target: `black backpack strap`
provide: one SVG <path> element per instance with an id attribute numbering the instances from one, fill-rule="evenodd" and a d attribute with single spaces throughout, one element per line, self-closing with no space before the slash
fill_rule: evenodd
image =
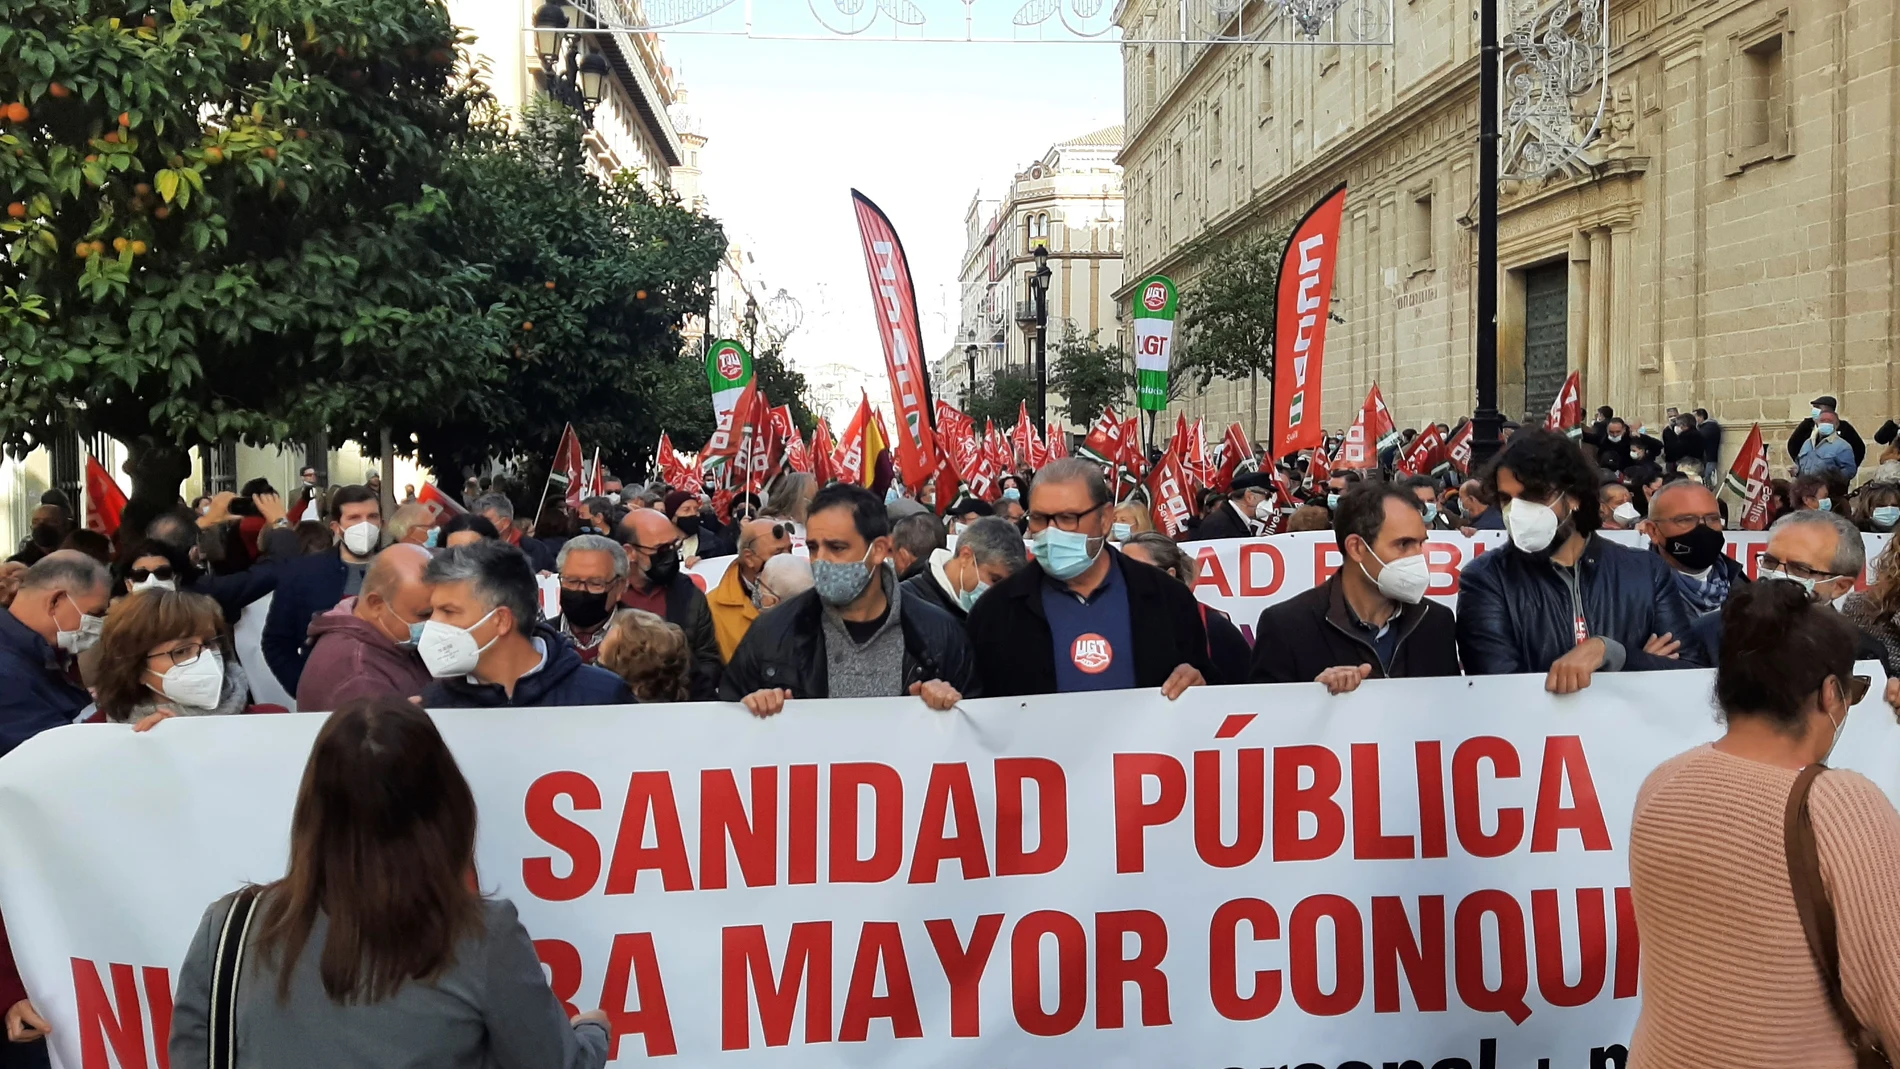
<path id="1" fill-rule="evenodd" d="M 237 893 L 225 918 L 214 949 L 208 1024 L 209 1069 L 235 1069 L 237 1041 L 236 1003 L 243 953 L 255 911 L 257 892 L 256 887 L 246 887 Z"/>

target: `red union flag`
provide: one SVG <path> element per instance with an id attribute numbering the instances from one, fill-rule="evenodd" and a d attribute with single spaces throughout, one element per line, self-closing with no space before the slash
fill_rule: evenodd
<path id="1" fill-rule="evenodd" d="M 86 468 L 86 526 L 96 533 L 111 537 L 119 530 L 124 509 L 128 502 L 127 496 L 97 459 L 88 454 Z"/>
<path id="2" fill-rule="evenodd" d="M 666 432 L 662 433 L 656 452 L 657 467 L 662 480 L 674 490 L 696 493 L 701 489 L 702 482 L 696 469 L 697 465 L 690 466 L 680 459 Z"/>
<path id="3" fill-rule="evenodd" d="M 1132 417 L 1123 424 L 1120 437 L 1120 453 L 1116 461 L 1137 479 L 1144 476 L 1149 468 L 1140 443 L 1139 417 Z"/>
<path id="4" fill-rule="evenodd" d="M 1397 467 L 1398 471 L 1407 475 L 1431 474 L 1443 467 L 1446 463 L 1443 438 L 1435 423 L 1428 423 L 1408 447 L 1401 452 Z"/>
<path id="5" fill-rule="evenodd" d="M 1242 426 L 1237 422 L 1230 425 L 1223 438 L 1220 461 L 1208 486 L 1225 494 L 1229 491 L 1233 480 L 1243 462 L 1252 459 L 1252 449 Z"/>
<path id="6" fill-rule="evenodd" d="M 968 416 L 939 398 L 935 403 L 938 442 L 944 458 L 945 466 L 956 478 L 966 483 L 972 482 L 979 457 L 979 451 L 973 439 L 973 425 Z"/>
<path id="7" fill-rule="evenodd" d="M 1453 469 L 1461 475 L 1468 475 L 1470 471 L 1474 422 L 1467 418 L 1453 433 L 1445 449 L 1447 459 Z"/>
<path id="8" fill-rule="evenodd" d="M 1771 507 L 1773 492 L 1768 456 L 1758 422 L 1752 428 L 1725 480 L 1727 487 L 1743 500 L 1744 508 L 1737 527 L 1742 530 L 1759 531 L 1767 528 L 1771 519 Z"/>
<path id="9" fill-rule="evenodd" d="M 1103 464 L 1113 464 L 1121 455 L 1121 437 L 1123 425 L 1110 406 L 1105 408 L 1104 413 L 1091 428 L 1080 447 L 1082 454 Z"/>
<path id="10" fill-rule="evenodd" d="M 1273 430 L 1268 452 L 1276 458 L 1319 445 L 1323 437 L 1320 414 L 1326 331 L 1338 254 L 1338 234 L 1347 191 L 1343 184 L 1316 204 L 1289 237 L 1278 273 L 1273 382 Z"/>
<path id="11" fill-rule="evenodd" d="M 772 410 L 772 426 L 782 445 L 785 464 L 795 472 L 810 473 L 813 469 L 813 462 L 801 435 L 797 429 L 789 406 L 780 406 Z"/>
<path id="12" fill-rule="evenodd" d="M 812 475 L 821 488 L 837 478 L 834 455 L 836 450 L 826 417 L 819 417 L 815 425 L 811 441 L 810 450 L 812 461 Z"/>
<path id="13" fill-rule="evenodd" d="M 1019 421 L 1011 435 L 1012 443 L 1023 467 L 1039 469 L 1045 465 L 1047 459 L 1046 450 L 1027 412 L 1026 401 L 1019 403 Z"/>
<path id="14" fill-rule="evenodd" d="M 577 508 L 586 489 L 584 469 L 584 454 L 573 426 L 569 423 L 565 426 L 555 454 L 549 478 L 563 489 L 565 502 L 569 508 Z"/>
<path id="15" fill-rule="evenodd" d="M 1554 398 L 1543 427 L 1549 430 L 1570 433 L 1573 437 L 1580 433 L 1583 417 L 1580 393 L 1580 371 L 1572 371 Z"/>
<path id="16" fill-rule="evenodd" d="M 1188 497 L 1188 477 L 1177 454 L 1170 449 L 1156 464 L 1146 481 L 1151 501 L 1150 512 L 1157 529 L 1172 539 L 1180 536 L 1193 514 Z"/>
<path id="17" fill-rule="evenodd" d="M 450 517 L 465 514 L 466 509 L 434 484 L 425 482 L 419 489 L 417 500 L 431 513 L 431 526 L 439 525 L 445 516 Z"/>
<path id="18" fill-rule="evenodd" d="M 887 216 L 872 202 L 854 188 L 851 192 L 858 223 L 899 427 L 896 444 L 898 465 L 912 494 L 920 494 L 936 467 L 938 453 L 931 424 L 930 397 L 922 361 L 922 347 L 912 279 L 902 245 Z"/>
<path id="19" fill-rule="evenodd" d="M 1309 460 L 1308 481 L 1310 485 L 1316 486 L 1329 480 L 1333 466 L 1331 458 L 1324 448 L 1315 448 L 1311 453 Z"/>
<path id="20" fill-rule="evenodd" d="M 1066 430 L 1061 423 L 1058 423 L 1048 431 L 1046 439 L 1046 454 L 1047 460 L 1051 461 L 1068 458 L 1069 452 Z"/>
<path id="21" fill-rule="evenodd" d="M 837 479 L 843 482 L 865 485 L 866 438 L 875 435 L 868 397 L 863 397 L 857 411 L 840 438 L 834 464 Z"/>
<path id="22" fill-rule="evenodd" d="M 745 425 L 752 418 L 750 414 L 759 401 L 757 386 L 749 383 L 731 409 L 719 414 L 717 426 L 701 453 L 701 460 L 730 459 L 738 452 Z"/>
<path id="23" fill-rule="evenodd" d="M 1362 409 L 1345 436 L 1338 454 L 1332 461 L 1331 467 L 1336 470 L 1347 469 L 1370 469 L 1378 466 L 1378 449 L 1396 434 L 1390 415 L 1376 382 L 1371 388 Z"/>

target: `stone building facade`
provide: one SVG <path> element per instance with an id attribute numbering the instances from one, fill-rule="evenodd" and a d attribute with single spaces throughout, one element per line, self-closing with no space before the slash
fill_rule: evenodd
<path id="1" fill-rule="evenodd" d="M 1500 210 L 1500 405 L 1510 417 L 1541 414 L 1568 371 L 1582 371 L 1586 409 L 1607 403 L 1659 432 L 1665 407 L 1705 407 L 1726 426 L 1731 457 L 1752 422 L 1761 421 L 1777 471 L 1787 462 L 1778 445 L 1818 393 L 1839 396 L 1843 413 L 1867 432 L 1900 410 L 1900 286 L 1900 6 L 1889 0 L 1618 0 L 1611 5 L 1612 67 L 1602 133 L 1572 176 L 1504 184 Z M 1395 47 L 1141 44 L 1175 8 L 1174 0 L 1129 0 L 1120 17 L 1125 34 L 1128 279 L 1160 270 L 1186 282 L 1199 270 L 1188 245 L 1204 235 L 1281 234 L 1337 183 L 1349 183 L 1326 366 L 1323 417 L 1328 428 L 1345 427 L 1376 380 L 1401 427 L 1458 418 L 1473 409 L 1478 0 L 1396 0 Z M 1187 404 L 1215 420 L 1251 422 L 1246 383 L 1220 383 Z M 1248 21 L 1270 17 L 1256 2 Z"/>
<path id="2" fill-rule="evenodd" d="M 1047 343 L 1050 351 L 1069 329 L 1123 349 L 1115 300 L 1123 280 L 1123 186 L 1116 156 L 1121 147 L 1121 127 L 1112 127 L 1059 143 L 1013 178 L 1001 198 L 974 196 L 965 211 L 966 245 L 959 270 L 960 320 L 951 348 L 932 364 L 936 394 L 959 405 L 973 383 L 1007 369 L 1033 371 L 1033 299 L 1028 279 L 1035 270 L 1034 248 L 1046 245 L 1051 276 L 1048 296 Z M 1054 394 L 1048 407 L 1053 421 L 1060 409 Z"/>

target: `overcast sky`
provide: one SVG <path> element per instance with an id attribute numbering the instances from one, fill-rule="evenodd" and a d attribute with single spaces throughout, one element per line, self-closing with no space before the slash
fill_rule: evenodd
<path id="1" fill-rule="evenodd" d="M 805 367 L 840 361 L 865 371 L 873 402 L 890 406 L 882 354 L 849 193 L 855 186 L 883 208 L 904 240 L 917 292 L 927 360 L 943 355 L 957 327 L 957 273 L 964 242 L 963 214 L 978 187 L 993 196 L 1050 145 L 1122 121 L 1119 48 L 1104 45 L 932 44 L 862 41 L 764 41 L 674 34 L 665 37 L 666 54 L 690 92 L 690 105 L 710 140 L 702 160 L 710 209 L 755 258 L 754 276 L 771 293 L 783 286 L 804 305 L 804 324 L 786 348 L 791 361 Z"/>

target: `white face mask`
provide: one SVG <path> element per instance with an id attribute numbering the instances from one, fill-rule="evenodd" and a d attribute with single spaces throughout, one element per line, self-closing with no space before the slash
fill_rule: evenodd
<path id="1" fill-rule="evenodd" d="M 1271 498 L 1263 500 L 1257 504 L 1254 510 L 1254 517 L 1263 521 L 1271 519 L 1275 514 Z"/>
<path id="2" fill-rule="evenodd" d="M 373 522 L 363 521 L 345 528 L 342 533 L 342 541 L 344 548 L 354 555 L 360 557 L 370 555 L 376 548 L 380 532 L 379 526 Z"/>
<path id="3" fill-rule="evenodd" d="M 492 617 L 498 609 L 494 609 L 466 630 L 432 619 L 424 623 L 415 648 L 433 678 L 450 678 L 472 674 L 477 667 L 481 654 L 500 638 L 499 632 L 485 644 L 478 645 L 471 632 Z"/>
<path id="4" fill-rule="evenodd" d="M 1540 553 L 1551 545 L 1560 526 L 1560 522 L 1554 510 L 1548 505 L 1522 499 L 1514 499 L 1504 505 L 1504 516 L 1510 541 L 1519 550 L 1534 554 Z"/>
<path id="5" fill-rule="evenodd" d="M 56 634 L 56 646 L 69 653 L 76 655 L 92 648 L 100 639 L 105 621 L 102 616 L 80 613 L 78 626 L 71 630 L 60 628 Z"/>
<path id="6" fill-rule="evenodd" d="M 203 650 L 198 658 L 189 664 L 172 666 L 159 677 L 159 683 L 151 688 L 173 702 L 196 709 L 216 709 L 221 696 L 224 679 L 224 665 L 221 653 L 208 648 Z"/>
<path id="7" fill-rule="evenodd" d="M 1396 558 L 1387 563 L 1368 547 L 1368 552 L 1383 565 L 1382 571 L 1375 579 L 1361 562 L 1362 572 L 1372 579 L 1382 595 L 1394 601 L 1409 605 L 1419 603 L 1425 595 L 1431 583 L 1431 576 L 1425 556 L 1421 554 Z"/>
<path id="8" fill-rule="evenodd" d="M 156 589 L 171 591 L 176 591 L 177 587 L 175 580 L 149 578 L 141 582 L 136 581 L 132 583 L 132 591 L 135 593 L 147 590 Z"/>
<path id="9" fill-rule="evenodd" d="M 1632 503 L 1624 502 L 1616 507 L 1613 511 L 1614 518 L 1619 522 L 1627 526 L 1639 522 L 1642 516 Z"/>

